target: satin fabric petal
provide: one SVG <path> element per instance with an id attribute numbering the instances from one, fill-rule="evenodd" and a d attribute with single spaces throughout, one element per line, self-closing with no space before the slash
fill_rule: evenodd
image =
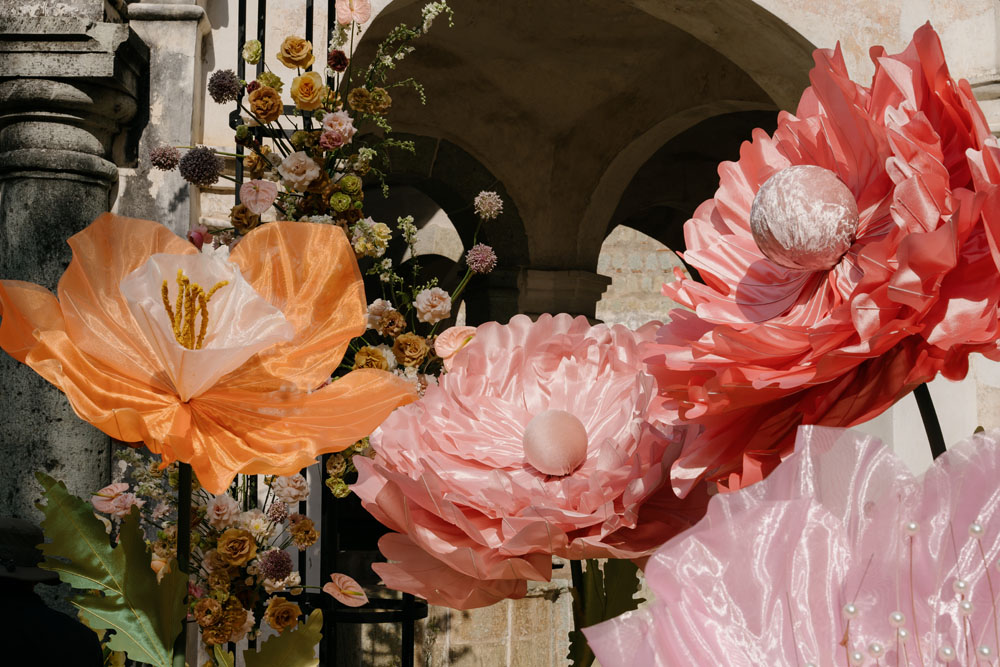
<path id="1" fill-rule="evenodd" d="M 974 664 L 977 647 L 1000 645 L 989 572 L 1000 553 L 1000 493 L 994 481 L 1000 470 L 1000 432 L 973 438 L 951 448 L 918 480 L 891 451 L 869 436 L 837 429 L 800 427 L 795 452 L 763 482 L 713 499 L 706 516 L 698 525 L 665 544 L 650 560 L 644 574 L 657 599 L 647 608 L 583 630 L 602 665 L 762 665 L 846 665 L 848 652 L 863 652 L 875 641 L 885 649 L 880 664 L 937 664 L 937 650 L 947 645 L 956 651 L 960 664 Z M 969 614 L 962 613 L 952 583 L 959 579 L 968 584 L 964 597 L 974 602 Z M 888 616 L 902 611 L 909 639 L 899 640 Z M 848 626 L 841 609 L 850 602 L 859 610 Z M 911 521 L 918 525 L 915 534 L 903 529 Z M 981 529 L 977 536 L 968 532 L 973 523 Z M 642 664 L 633 662 L 636 652 L 644 657 Z"/>
<path id="2" fill-rule="evenodd" d="M 259 354 L 220 382 L 222 386 L 265 391 L 279 389 L 286 381 L 305 391 L 314 389 L 324 382 L 338 366 L 351 339 L 364 333 L 367 308 L 361 275 L 353 251 L 342 229 L 332 225 L 278 222 L 257 227 L 244 237 L 232 252 L 231 260 L 240 267 L 244 277 L 263 298 L 280 308 L 288 321 L 295 327 L 295 338 L 289 342 L 277 345 Z"/>
<path id="3" fill-rule="evenodd" d="M 370 433 L 394 408 L 417 398 L 409 384 L 391 374 L 372 370 L 357 371 L 313 392 L 338 361 L 349 337 L 363 329 L 364 300 L 359 273 L 349 244 L 340 230 L 302 223 L 267 225 L 245 238 L 237 258 L 271 305 L 282 309 L 297 331 L 291 343 L 263 351 L 204 393 L 185 403 L 172 389 L 129 312 L 116 283 L 156 252 L 189 256 L 198 252 L 156 223 L 103 214 L 91 227 L 70 239 L 75 256 L 59 285 L 65 304 L 39 286 L 13 281 L 0 281 L 0 346 L 63 391 L 78 415 L 116 439 L 145 443 L 168 463 L 175 460 L 189 461 L 205 489 L 222 494 L 236 473 L 291 474 L 312 463 L 318 453 L 341 450 Z M 317 313 L 318 324 L 307 319 L 310 312 Z"/>

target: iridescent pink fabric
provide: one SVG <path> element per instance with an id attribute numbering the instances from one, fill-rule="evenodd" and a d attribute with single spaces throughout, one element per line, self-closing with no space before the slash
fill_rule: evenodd
<path id="1" fill-rule="evenodd" d="M 491 323 L 479 326 L 472 341 L 455 354 L 451 370 L 413 406 L 395 411 L 371 437 L 375 459 L 355 458 L 360 477 L 353 489 L 374 517 L 400 534 L 385 536 L 379 544 L 390 563 L 373 566 L 389 587 L 417 594 L 436 604 L 465 609 L 491 604 L 502 598 L 524 596 L 527 580 L 549 580 L 553 555 L 569 558 L 641 558 L 703 515 L 707 499 L 703 486 L 680 502 L 665 482 L 668 468 L 688 431 L 648 420 L 647 407 L 654 396 L 652 378 L 641 372 L 638 342 L 651 339 L 658 322 L 634 332 L 622 326 L 590 325 L 584 317 L 542 315 L 536 323 L 519 314 L 506 325 Z M 547 410 L 564 410 L 583 422 L 589 442 L 585 461 L 571 474 L 559 477 L 541 474 L 524 461 L 523 434 L 530 419 Z"/>
<path id="2" fill-rule="evenodd" d="M 966 440 L 948 451 L 918 480 L 887 446 L 861 433 L 824 427 L 801 427 L 794 453 L 764 481 L 734 493 L 715 496 L 702 522 L 664 545 L 650 560 L 644 574 L 656 597 L 648 607 L 583 630 L 603 667 L 721 665 L 733 666 L 940 665 L 939 657 L 955 656 L 952 665 L 993 665 L 1000 649 L 1000 623 L 997 618 L 1000 571 L 995 567 L 1000 551 L 1000 431 Z"/>
<path id="3" fill-rule="evenodd" d="M 980 351 L 997 359 L 999 274 L 990 250 L 997 251 L 992 231 L 979 213 L 984 195 L 973 185 L 970 163 L 991 133 L 967 82 L 950 79 L 938 36 L 925 24 L 902 54 L 888 56 L 881 47 L 871 50 L 877 71 L 869 88 L 850 81 L 840 50 L 816 50 L 810 88 L 804 92 L 795 116 L 782 112 L 773 138 L 759 129 L 741 149 L 739 161 L 722 163 L 716 197 L 702 204 L 685 227 L 686 261 L 697 269 L 706 284 L 683 278 L 664 286 L 664 293 L 694 311 L 675 310 L 645 355 L 656 378 L 663 414 L 679 416 L 702 427 L 701 436 L 687 444 L 672 469 L 672 485 L 681 496 L 694 482 L 707 477 L 732 490 L 760 480 L 791 451 L 795 430 L 799 424 L 852 425 L 875 417 L 915 387 L 940 373 L 957 380 L 967 373 L 969 352 Z M 770 176 L 792 165 L 815 165 L 832 171 L 856 198 L 860 221 L 854 244 L 831 270 L 813 271 L 787 269 L 768 260 L 754 242 L 748 220 L 756 192 Z M 982 169 L 982 177 L 995 184 L 997 173 Z"/>

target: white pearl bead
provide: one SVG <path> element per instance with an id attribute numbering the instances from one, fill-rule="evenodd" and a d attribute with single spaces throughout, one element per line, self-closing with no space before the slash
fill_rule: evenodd
<path id="1" fill-rule="evenodd" d="M 855 618 L 858 613 L 858 609 L 853 603 L 849 603 L 843 606 L 842 612 L 845 619 L 850 620 Z"/>
<path id="2" fill-rule="evenodd" d="M 937 654 L 940 661 L 946 662 L 950 662 L 954 660 L 956 656 L 955 651 L 952 647 L 945 645 L 939 648 Z"/>
<path id="3" fill-rule="evenodd" d="M 973 614 L 973 604 L 968 600 L 962 600 L 959 604 L 960 612 L 963 616 L 967 616 Z"/>
<path id="4" fill-rule="evenodd" d="M 992 649 L 988 646 L 983 645 L 978 647 L 977 651 L 978 655 L 984 658 L 990 658 L 992 655 Z"/>
<path id="5" fill-rule="evenodd" d="M 898 636 L 901 641 L 905 641 L 908 638 L 909 634 L 908 630 L 904 628 L 899 628 L 898 631 Z"/>
<path id="6" fill-rule="evenodd" d="M 964 580 L 960 579 L 956 579 L 953 583 L 953 589 L 955 593 L 961 595 L 967 592 L 968 587 L 968 583 Z"/>
<path id="7" fill-rule="evenodd" d="M 853 666 L 858 666 L 862 665 L 864 661 L 864 657 L 862 653 L 858 651 L 855 651 L 850 654 L 850 664 Z"/>
<path id="8" fill-rule="evenodd" d="M 872 642 L 868 647 L 868 651 L 870 656 L 876 659 L 881 658 L 884 654 L 884 649 L 883 645 L 878 642 Z"/>
<path id="9" fill-rule="evenodd" d="M 914 521 L 907 521 L 903 527 L 904 531 L 907 535 L 914 536 L 919 532 L 919 524 Z"/>
<path id="10" fill-rule="evenodd" d="M 892 626 L 897 628 L 902 627 L 905 623 L 905 617 L 903 613 L 899 611 L 893 611 L 889 616 L 889 622 Z"/>
<path id="11" fill-rule="evenodd" d="M 974 538 L 978 539 L 981 538 L 984 532 L 982 525 L 977 522 L 975 522 L 970 525 L 969 530 L 969 535 Z"/>

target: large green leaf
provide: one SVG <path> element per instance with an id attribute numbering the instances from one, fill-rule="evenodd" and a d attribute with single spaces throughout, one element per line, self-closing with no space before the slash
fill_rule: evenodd
<path id="1" fill-rule="evenodd" d="M 270 637 L 262 643 L 259 653 L 248 650 L 243 653 L 246 667 L 317 667 L 319 663 L 316 653 L 316 646 L 322 638 L 323 619 L 321 609 L 312 612 L 304 623 L 300 623 L 297 629 Z"/>
<path id="2" fill-rule="evenodd" d="M 639 587 L 638 570 L 636 565 L 629 560 L 613 559 L 605 561 L 602 570 L 597 560 L 589 559 L 583 575 L 583 591 L 572 588 L 575 628 L 570 634 L 570 648 L 568 657 L 575 667 L 589 667 L 595 662 L 595 656 L 586 641 L 581 629 L 615 617 L 637 608 L 645 599 L 633 597 Z"/>
<path id="3" fill-rule="evenodd" d="M 179 634 L 185 612 L 186 577 L 173 568 L 158 585 L 138 523 L 138 513 L 135 509 L 122 523 L 117 546 L 112 548 L 104 527 L 88 503 L 70 494 L 64 484 L 42 473 L 36 473 L 45 491 L 46 504 L 38 506 L 46 514 L 41 526 L 50 542 L 39 546 L 48 559 L 40 567 L 56 572 L 62 581 L 89 593 L 72 597 L 69 601 L 79 608 L 81 615 L 92 628 L 114 630 L 107 645 L 110 649 L 125 652 L 130 659 L 160 667 L 171 667 L 174 641 Z"/>

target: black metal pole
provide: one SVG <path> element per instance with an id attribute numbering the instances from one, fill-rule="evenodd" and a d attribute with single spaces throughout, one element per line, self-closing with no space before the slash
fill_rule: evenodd
<path id="1" fill-rule="evenodd" d="M 401 624 L 402 626 L 401 649 L 401 663 L 402 667 L 413 667 L 415 656 L 415 623 L 412 612 L 415 602 L 415 598 L 412 594 L 404 593 L 402 597 L 403 601 L 403 611 L 404 619 Z"/>
<path id="2" fill-rule="evenodd" d="M 187 576 L 190 569 L 191 518 L 192 472 L 191 466 L 186 463 L 178 463 L 178 517 L 176 543 L 178 569 Z M 182 620 L 181 631 L 174 644 L 173 667 L 184 667 L 185 662 L 187 639 L 187 625 L 186 618 Z"/>
<path id="3" fill-rule="evenodd" d="M 935 460 L 947 450 L 937 414 L 928 388 L 926 384 L 921 384 L 913 391 L 917 403 L 930 446 L 932 456 Z"/>

